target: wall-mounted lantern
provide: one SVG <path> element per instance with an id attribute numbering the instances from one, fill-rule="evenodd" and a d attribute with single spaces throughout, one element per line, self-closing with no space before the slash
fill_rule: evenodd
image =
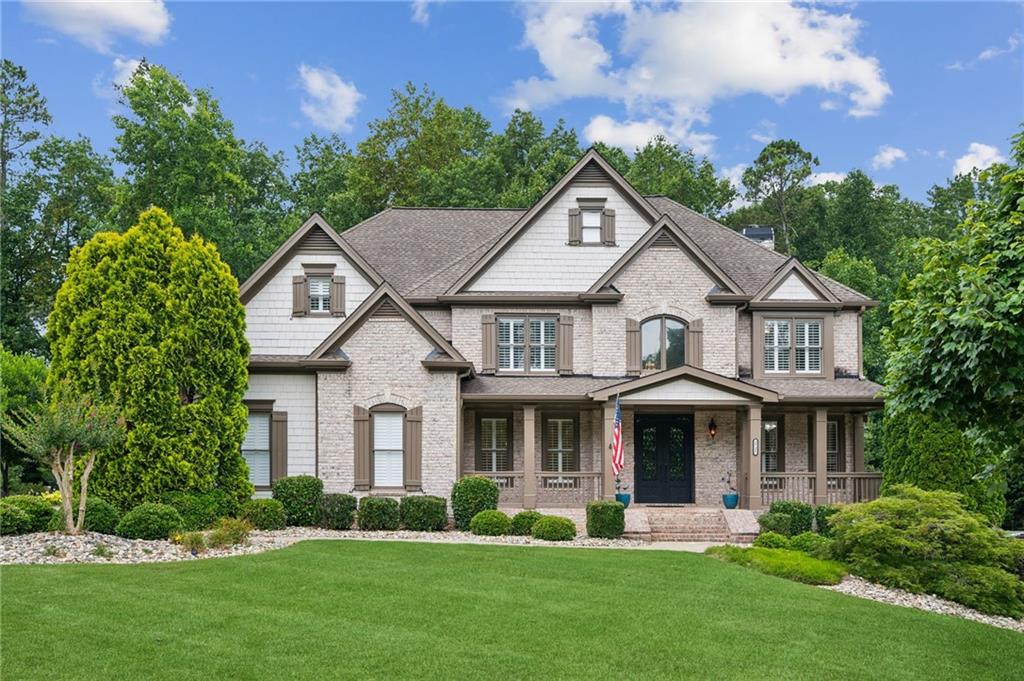
<path id="1" fill-rule="evenodd" d="M 712 440 L 716 437 L 717 431 L 717 425 L 713 417 L 708 423 L 708 433 Z"/>

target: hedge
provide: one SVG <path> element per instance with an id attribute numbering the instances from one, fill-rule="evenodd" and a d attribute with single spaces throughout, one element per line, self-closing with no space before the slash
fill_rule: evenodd
<path id="1" fill-rule="evenodd" d="M 846 574 L 846 568 L 838 562 L 818 559 L 797 551 L 778 548 L 763 548 L 759 547 L 746 548 L 727 545 L 711 547 L 705 553 L 725 561 L 754 569 L 762 573 L 808 584 L 819 585 L 831 585 L 838 584 Z"/>
<path id="2" fill-rule="evenodd" d="M 511 531 L 511 521 L 505 513 L 497 510 L 484 510 L 474 516 L 470 523 L 470 530 L 474 535 L 495 536 L 508 535 Z"/>
<path id="3" fill-rule="evenodd" d="M 281 502 L 284 507 L 287 524 L 294 526 L 312 526 L 318 523 L 321 519 L 323 495 L 323 481 L 313 476 L 303 475 L 278 478 L 272 485 L 272 498 Z"/>
<path id="4" fill-rule="evenodd" d="M 39 496 L 29 495 L 14 495 L 0 499 L 0 504 L 17 507 L 28 516 L 28 529 L 24 532 L 40 532 L 46 530 L 55 515 L 59 515 L 53 504 L 48 502 Z"/>
<path id="5" fill-rule="evenodd" d="M 469 529 L 470 522 L 478 513 L 484 510 L 496 510 L 500 494 L 498 486 L 491 480 L 482 476 L 469 476 L 456 481 L 453 487 L 451 498 L 452 507 L 456 528 L 464 530 Z"/>
<path id="6" fill-rule="evenodd" d="M 792 535 L 793 522 L 792 518 L 789 514 L 768 512 L 757 517 L 761 532 L 772 532 L 787 536 Z"/>
<path id="7" fill-rule="evenodd" d="M 624 512 L 626 507 L 618 501 L 591 501 L 586 508 L 586 526 L 588 536 L 596 538 L 617 539 L 621 537 L 624 532 L 625 526 Z"/>
<path id="8" fill-rule="evenodd" d="M 28 533 L 32 522 L 30 516 L 17 506 L 5 504 L 0 504 L 0 535 L 16 535 Z"/>
<path id="9" fill-rule="evenodd" d="M 251 499 L 241 506 L 240 517 L 251 524 L 256 530 L 278 530 L 286 528 L 287 520 L 283 504 L 279 501 L 274 499 Z"/>
<path id="10" fill-rule="evenodd" d="M 182 491 L 168 492 L 162 496 L 162 502 L 176 509 L 182 517 L 184 531 L 206 530 L 219 518 L 233 514 L 235 503 L 228 494 L 220 490 L 214 490 L 207 492 L 192 492 Z"/>
<path id="11" fill-rule="evenodd" d="M 793 550 L 799 551 L 818 558 L 827 559 L 831 558 L 834 544 L 835 541 L 823 535 L 810 532 L 804 532 L 789 539 L 789 548 Z"/>
<path id="12" fill-rule="evenodd" d="M 511 534 L 518 536 L 527 536 L 531 535 L 533 527 L 537 520 L 543 517 L 541 513 L 535 510 L 525 510 L 516 514 L 511 521 Z"/>
<path id="13" fill-rule="evenodd" d="M 402 525 L 407 529 L 415 531 L 443 531 L 448 527 L 447 501 L 439 496 L 409 496 L 403 497 L 400 503 L 400 516 Z"/>
<path id="14" fill-rule="evenodd" d="M 786 549 L 790 548 L 790 541 L 788 537 L 777 532 L 769 531 L 758 535 L 753 542 L 753 546 L 763 548 L 781 548 Z"/>
<path id="15" fill-rule="evenodd" d="M 830 519 L 839 509 L 838 505 L 822 504 L 814 508 L 815 523 L 818 533 L 826 537 L 831 537 Z"/>
<path id="16" fill-rule="evenodd" d="M 182 519 L 177 510 L 165 504 L 153 503 L 145 503 L 137 506 L 122 517 L 116 527 L 116 533 L 122 537 L 148 540 L 167 539 L 171 534 L 180 530 L 182 525 Z"/>
<path id="17" fill-rule="evenodd" d="M 321 506 L 320 526 L 331 530 L 350 530 L 356 515 L 357 499 L 353 496 L 346 494 L 332 494 L 323 494 Z"/>
<path id="18" fill-rule="evenodd" d="M 803 502 L 782 500 L 773 502 L 770 507 L 769 512 L 776 514 L 785 514 L 791 517 L 790 530 L 790 534 L 795 535 L 812 531 L 813 527 L 814 511 L 811 505 Z"/>
<path id="19" fill-rule="evenodd" d="M 86 505 L 85 521 L 82 528 L 86 531 L 107 534 L 116 534 L 116 528 L 122 514 L 114 505 L 95 495 L 88 495 Z M 51 518 L 47 530 L 49 531 L 62 532 L 67 531 L 62 510 L 57 510 Z M 78 506 L 75 502 L 74 508 L 77 515 Z"/>
<path id="20" fill-rule="evenodd" d="M 574 522 L 567 518 L 556 516 L 543 516 L 534 524 L 531 535 L 535 538 L 550 541 L 570 541 L 576 537 L 576 526 Z"/>
<path id="21" fill-rule="evenodd" d="M 369 531 L 387 530 L 391 531 L 399 529 L 401 520 L 399 503 L 394 498 L 366 496 L 360 499 L 358 509 L 358 526 L 360 530 Z"/>

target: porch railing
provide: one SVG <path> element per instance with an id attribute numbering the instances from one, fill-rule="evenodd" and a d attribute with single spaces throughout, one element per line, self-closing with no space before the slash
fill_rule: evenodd
<path id="1" fill-rule="evenodd" d="M 813 504 L 814 500 L 815 474 L 803 472 L 761 473 L 761 490 L 762 502 L 766 507 L 775 501 L 798 501 Z"/>
<path id="2" fill-rule="evenodd" d="M 815 500 L 816 474 L 812 472 L 786 472 L 782 473 L 761 473 L 761 495 L 763 505 L 767 506 L 776 500 L 797 501 L 813 504 Z M 882 479 L 881 473 L 873 472 L 852 472 L 848 473 L 829 473 L 826 477 L 827 490 L 825 495 L 828 503 L 851 503 L 876 499 L 879 495 Z"/>
<path id="3" fill-rule="evenodd" d="M 462 476 L 480 476 L 485 477 L 495 482 L 499 489 L 500 494 L 499 501 L 503 504 L 521 504 L 523 497 L 523 489 L 524 471 L 464 471 Z"/>
<path id="4" fill-rule="evenodd" d="M 582 504 L 600 498 L 602 472 L 557 472 L 545 471 L 537 473 L 537 486 L 538 504 L 552 506 Z"/>

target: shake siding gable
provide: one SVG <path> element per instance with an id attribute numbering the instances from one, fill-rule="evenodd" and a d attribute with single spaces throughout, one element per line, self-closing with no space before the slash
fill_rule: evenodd
<path id="1" fill-rule="evenodd" d="M 259 374 L 249 375 L 249 386 L 245 396 L 245 400 L 273 400 L 273 411 L 287 413 L 288 435 L 287 475 L 316 475 L 316 445 L 315 440 L 316 420 L 316 378 L 311 374 Z"/>

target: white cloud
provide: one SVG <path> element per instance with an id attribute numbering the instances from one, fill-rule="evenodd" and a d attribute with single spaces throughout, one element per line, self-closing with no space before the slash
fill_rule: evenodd
<path id="1" fill-rule="evenodd" d="M 708 109 L 718 100 L 748 94 L 761 94 L 780 101 L 809 87 L 827 93 L 826 108 L 845 97 L 848 114 L 856 117 L 876 114 L 891 92 L 876 58 L 860 54 L 855 45 L 862 23 L 848 14 L 806 5 L 710 3 L 643 6 L 608 2 L 524 4 L 524 45 L 535 50 L 545 74 L 514 82 L 507 102 L 508 108 L 540 108 L 573 98 L 598 97 L 625 105 L 624 126 L 654 120 L 665 129 L 691 132 L 694 125 L 709 123 Z M 621 27 L 617 46 L 602 44 L 599 20 L 614 17 Z"/>
<path id="2" fill-rule="evenodd" d="M 737 196 L 726 210 L 733 211 L 751 204 L 744 197 L 744 187 L 742 181 L 742 174 L 749 164 L 743 163 L 738 163 L 734 165 L 720 168 L 718 172 L 719 177 L 729 180 L 730 183 L 737 192 Z"/>
<path id="3" fill-rule="evenodd" d="M 761 120 L 756 127 L 749 132 L 751 139 L 762 144 L 767 144 L 777 139 L 777 127 L 774 122 L 767 120 Z"/>
<path id="4" fill-rule="evenodd" d="M 716 137 L 712 134 L 695 132 L 688 126 L 667 126 L 653 118 L 641 120 L 629 120 L 620 122 L 606 115 L 597 115 L 592 118 L 583 131 L 584 137 L 589 143 L 600 142 L 617 147 L 631 153 L 638 147 L 642 147 L 655 136 L 661 135 L 671 142 L 678 143 L 693 150 L 697 154 L 709 155 Z"/>
<path id="5" fill-rule="evenodd" d="M 847 173 L 824 171 L 822 172 L 817 172 L 808 177 L 807 184 L 811 186 L 820 185 L 829 182 L 840 182 L 844 180 Z"/>
<path id="6" fill-rule="evenodd" d="M 140 59 L 115 57 L 109 72 L 98 73 L 92 80 L 92 91 L 96 97 L 113 102 L 118 99 L 118 88 L 127 85 L 142 62 Z"/>
<path id="7" fill-rule="evenodd" d="M 874 156 L 871 161 L 872 168 L 876 170 L 891 168 L 896 161 L 903 161 L 907 160 L 907 153 L 902 149 L 889 145 L 882 145 Z"/>
<path id="8" fill-rule="evenodd" d="M 113 84 L 120 87 L 124 87 L 130 82 L 132 77 L 142 62 L 140 59 L 128 59 L 117 57 L 113 63 Z"/>
<path id="9" fill-rule="evenodd" d="M 983 50 L 975 57 L 965 62 L 958 60 L 946 66 L 946 70 L 959 71 L 964 71 L 976 67 L 979 62 L 992 60 L 1004 55 L 1012 53 L 1018 50 L 1022 43 L 1022 37 L 1020 33 L 1015 33 L 1008 38 L 1005 47 L 1001 47 L 991 46 Z"/>
<path id="10" fill-rule="evenodd" d="M 71 37 L 92 49 L 105 54 L 110 54 L 115 40 L 121 36 L 143 44 L 159 44 L 169 31 L 171 17 L 162 0 L 134 0 L 130 2 L 119 2 L 96 0 L 81 0 L 73 2 L 55 2 L 35 0 L 23 0 L 28 16 L 37 22 Z"/>
<path id="11" fill-rule="evenodd" d="M 344 81 L 332 69 L 325 67 L 319 68 L 301 64 L 298 69 L 302 87 L 306 95 L 302 100 L 300 107 L 303 114 L 319 127 L 335 132 L 349 132 L 352 128 L 352 120 L 358 111 L 360 102 L 364 97 L 353 83 Z"/>
<path id="12" fill-rule="evenodd" d="M 412 14 L 411 18 L 413 22 L 426 26 L 429 22 L 430 18 L 429 11 L 429 4 L 433 1 L 435 2 L 439 0 L 412 0 L 411 4 Z"/>
<path id="13" fill-rule="evenodd" d="M 996 163 L 1005 163 L 1006 159 L 1000 152 L 997 147 L 973 141 L 969 146 L 966 154 L 956 159 L 953 169 L 953 175 L 968 174 L 975 169 L 983 170 Z"/>

